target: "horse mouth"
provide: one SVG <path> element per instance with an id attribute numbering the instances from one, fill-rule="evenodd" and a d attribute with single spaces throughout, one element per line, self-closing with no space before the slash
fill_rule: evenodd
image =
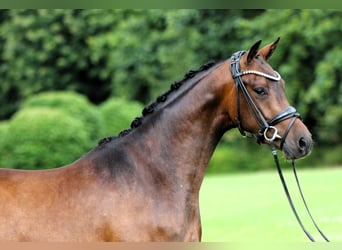
<path id="1" fill-rule="evenodd" d="M 312 150 L 312 142 L 308 143 L 304 146 L 305 145 L 299 145 L 295 147 L 289 145 L 285 142 L 283 146 L 282 151 L 286 160 L 295 160 L 299 159 L 304 158 L 310 154 Z"/>

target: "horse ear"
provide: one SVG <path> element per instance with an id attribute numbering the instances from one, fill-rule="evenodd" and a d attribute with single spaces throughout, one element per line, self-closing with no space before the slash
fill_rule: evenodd
<path id="1" fill-rule="evenodd" d="M 247 64 L 249 64 L 257 54 L 258 52 L 259 47 L 262 41 L 260 40 L 258 41 L 252 46 L 248 52 L 247 60 Z"/>
<path id="2" fill-rule="evenodd" d="M 279 37 L 272 43 L 267 45 L 261 49 L 260 48 L 259 54 L 264 57 L 266 61 L 269 59 L 275 50 L 280 39 L 280 37 Z"/>

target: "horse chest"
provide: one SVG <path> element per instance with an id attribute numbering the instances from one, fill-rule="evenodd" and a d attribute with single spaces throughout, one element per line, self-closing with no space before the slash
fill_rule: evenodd
<path id="1" fill-rule="evenodd" d="M 137 199 L 139 192 L 135 192 L 134 200 L 130 195 L 122 196 L 118 200 L 113 199 L 112 211 L 107 211 L 108 218 L 107 221 L 110 222 L 110 230 L 107 230 L 107 236 L 109 231 L 112 232 L 113 237 L 118 238 L 115 240 L 130 241 L 199 241 L 201 236 L 201 229 L 198 205 L 184 201 L 175 201 L 171 199 L 166 199 L 166 197 L 160 197 L 157 199 L 152 195 L 142 195 L 141 199 Z"/>

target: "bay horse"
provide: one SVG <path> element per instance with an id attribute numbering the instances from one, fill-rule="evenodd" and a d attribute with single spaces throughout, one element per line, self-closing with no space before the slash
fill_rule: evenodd
<path id="1" fill-rule="evenodd" d="M 296 159 L 306 156 L 311 150 L 312 141 L 310 132 L 298 117 L 298 113 L 289 104 L 285 95 L 285 84 L 279 75 L 267 62 L 278 44 L 279 39 L 259 49 L 261 41 L 256 42 L 249 50 L 236 53 L 229 59 L 216 63 L 208 63 L 196 70 L 189 71 L 182 80 L 172 84 L 170 90 L 158 97 L 156 101 L 145 108 L 141 117 L 134 119 L 129 130 L 122 131 L 119 136 L 102 139 L 96 147 L 79 159 L 69 165 L 49 170 L 22 170 L 0 169 L 0 241 L 76 241 L 80 242 L 101 241 L 201 241 L 201 226 L 199 206 L 199 191 L 209 161 L 224 132 L 236 127 L 244 134 L 248 132 L 258 138 L 258 142 L 267 144 L 274 143 L 277 148 L 282 150 L 286 159 Z"/>

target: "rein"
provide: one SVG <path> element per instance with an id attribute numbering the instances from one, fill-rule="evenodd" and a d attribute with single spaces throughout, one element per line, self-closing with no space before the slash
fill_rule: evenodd
<path id="1" fill-rule="evenodd" d="M 238 112 L 237 123 L 238 128 L 242 136 L 246 137 L 246 131 L 242 128 L 240 120 L 240 105 L 239 90 L 243 93 L 248 105 L 253 112 L 253 114 L 260 128 L 256 137 L 258 143 L 264 142 L 265 140 L 269 142 L 276 166 L 287 198 L 291 208 L 299 224 L 306 235 L 313 243 L 315 241 L 313 237 L 304 226 L 297 212 L 286 184 L 279 161 L 276 148 L 274 142 L 275 140 L 280 139 L 281 140 L 280 149 L 282 149 L 288 134 L 294 123 L 297 118 L 301 119 L 300 115 L 294 107 L 290 106 L 280 112 L 268 121 L 265 118 L 249 94 L 243 82 L 241 76 L 249 74 L 253 74 L 264 77 L 273 81 L 279 81 L 281 77 L 278 72 L 274 71 L 275 76 L 270 75 L 259 71 L 251 70 L 240 72 L 240 58 L 246 51 L 240 51 L 235 53 L 231 57 L 231 66 L 230 68 L 232 76 L 235 82 L 237 95 L 237 108 Z M 298 189 L 307 212 L 313 224 L 325 241 L 329 242 L 329 240 L 320 229 L 313 218 L 308 207 L 301 188 L 297 174 L 295 160 L 292 160 L 292 166 Z M 283 136 L 280 136 L 275 125 L 290 118 L 291 120 L 285 131 Z M 268 132 L 272 132 L 272 136 L 267 136 Z"/>

